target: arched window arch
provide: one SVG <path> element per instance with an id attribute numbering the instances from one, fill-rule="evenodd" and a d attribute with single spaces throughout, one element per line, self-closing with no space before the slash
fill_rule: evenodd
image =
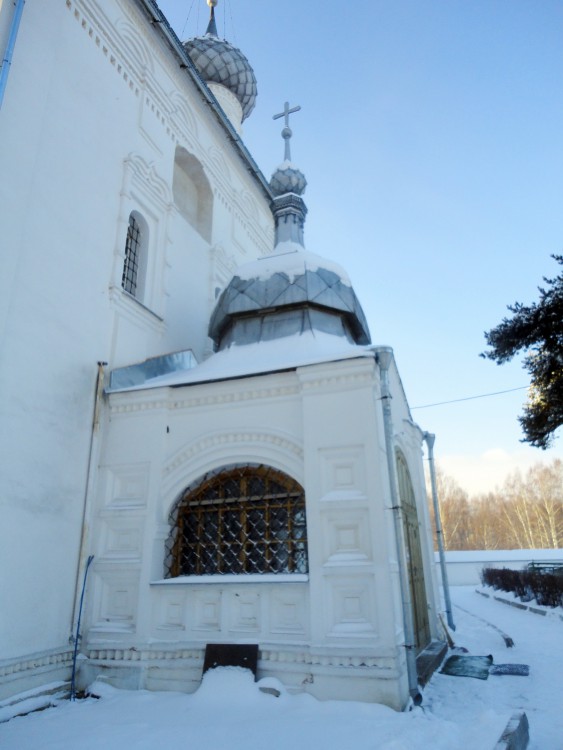
<path id="1" fill-rule="evenodd" d="M 125 243 L 124 260 L 121 283 L 124 290 L 139 300 L 143 298 L 146 276 L 149 231 L 147 223 L 139 212 L 132 211 L 129 218 Z"/>
<path id="2" fill-rule="evenodd" d="M 284 473 L 266 465 L 233 465 L 210 472 L 185 490 L 173 507 L 169 520 L 172 528 L 166 546 L 165 577 L 192 575 L 287 573 L 308 573 L 305 495 L 300 484 Z"/>
<path id="3" fill-rule="evenodd" d="M 199 233 L 207 242 L 211 242 L 213 195 L 208 179 L 199 161 L 183 147 L 177 146 L 175 153 L 173 180 L 173 192 L 174 202 L 180 213 Z"/>

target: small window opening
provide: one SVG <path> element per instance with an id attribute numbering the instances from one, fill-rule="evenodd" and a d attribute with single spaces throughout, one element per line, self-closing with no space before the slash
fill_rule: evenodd
<path id="1" fill-rule="evenodd" d="M 124 290 L 134 296 L 137 296 L 137 292 L 140 261 L 141 245 L 142 238 L 139 224 L 132 213 L 129 218 L 125 249 L 125 257 L 122 278 L 122 286 Z"/>

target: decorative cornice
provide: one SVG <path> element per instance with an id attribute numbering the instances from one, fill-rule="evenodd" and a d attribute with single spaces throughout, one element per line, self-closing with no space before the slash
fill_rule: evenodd
<path id="1" fill-rule="evenodd" d="M 308 649 L 294 650 L 288 650 L 281 648 L 264 648 L 259 650 L 259 661 L 273 663 L 281 665 L 299 665 L 303 667 L 313 667 L 352 668 L 356 670 L 371 671 L 375 670 L 389 672 L 389 666 L 383 665 L 381 661 L 389 661 L 373 655 L 344 655 L 333 653 L 329 650 L 313 654 Z M 165 649 L 156 647 L 138 646 L 133 646 L 129 648 L 101 648 L 96 646 L 86 649 L 86 655 L 90 660 L 102 662 L 141 662 L 145 663 L 178 660 L 193 661 L 200 665 L 204 660 L 205 644 L 200 647 L 189 648 L 173 647 Z"/>
<path id="2" fill-rule="evenodd" d="M 112 24 L 98 4 L 92 0 L 66 0 L 66 5 L 80 25 L 121 77 L 135 96 L 139 96 L 141 85 L 140 74 L 134 72 L 133 67 L 125 62 L 125 55 L 119 55 L 116 51 L 119 42 L 126 47 L 130 46 L 118 33 L 119 23 Z M 136 61 L 143 56 L 142 45 L 137 43 L 131 57 Z M 124 21 L 121 30 L 127 28 L 125 36 L 130 37 L 130 28 Z"/>
<path id="3" fill-rule="evenodd" d="M 373 381 L 373 375 L 372 371 L 367 372 L 365 371 L 357 373 L 335 373 L 332 375 L 316 375 L 313 373 L 303 377 L 304 368 L 298 368 L 298 371 L 302 385 L 303 391 L 311 390 L 340 388 L 344 387 L 348 389 L 355 386 L 360 387 L 368 384 Z"/>
<path id="4" fill-rule="evenodd" d="M 111 413 L 130 413 L 155 409 L 167 408 L 171 410 L 180 410 L 223 405 L 261 399 L 271 399 L 299 394 L 299 386 L 281 386 L 265 388 L 257 388 L 240 391 L 225 390 L 225 385 L 221 380 L 216 383 L 197 383 L 185 385 L 192 390 L 205 388 L 207 392 L 203 395 L 188 397 L 181 399 L 176 398 L 178 392 L 178 388 L 171 389 L 164 387 L 111 395 L 109 400 Z M 215 386 L 214 392 L 209 393 L 208 389 L 210 385 Z M 163 397 L 163 388 L 167 396 Z"/>
<path id="5" fill-rule="evenodd" d="M 128 662 L 174 660 L 180 659 L 185 660 L 195 660 L 199 662 L 203 660 L 205 646 L 200 649 L 158 649 L 133 646 L 129 648 L 86 648 L 86 654 L 88 659 L 97 661 Z"/>
<path id="6" fill-rule="evenodd" d="M 73 649 L 64 647 L 66 648 L 47 652 L 41 652 L 24 657 L 20 657 L 0 661 L 0 679 L 8 677 L 13 679 L 22 673 L 49 667 L 64 667 L 72 664 L 73 654 Z"/>
<path id="7" fill-rule="evenodd" d="M 151 198 L 164 209 L 169 208 L 173 203 L 173 197 L 168 182 L 158 174 L 155 164 L 152 162 L 147 162 L 139 153 L 131 152 L 124 160 L 125 168 L 130 171 L 131 184 L 134 189 L 139 190 Z"/>
<path id="8" fill-rule="evenodd" d="M 268 230 L 254 222 L 247 226 L 249 216 L 243 202 L 237 193 L 233 193 L 229 174 L 217 158 L 218 148 L 212 144 L 206 153 L 199 140 L 196 117 L 185 104 L 180 92 L 185 89 L 188 74 L 156 45 L 149 49 L 134 24 L 141 26 L 147 21 L 130 3 L 120 3 L 124 16 L 112 23 L 95 0 L 66 0 L 66 5 L 87 35 L 96 45 L 136 97 L 143 96 L 145 105 L 153 112 L 162 129 L 163 137 L 182 145 L 186 145 L 212 175 L 215 188 L 227 202 L 233 201 L 241 223 L 252 241 L 262 251 L 271 245 Z M 165 91 L 156 77 L 154 58 L 158 59 L 168 75 L 174 80 L 176 88 Z M 194 90 L 194 97 L 199 98 Z"/>

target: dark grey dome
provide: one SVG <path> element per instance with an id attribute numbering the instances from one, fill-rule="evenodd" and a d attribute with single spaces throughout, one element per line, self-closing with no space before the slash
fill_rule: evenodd
<path id="1" fill-rule="evenodd" d="M 207 82 L 213 82 L 223 85 L 233 93 L 241 104 L 243 115 L 243 120 L 247 118 L 255 106 L 257 91 L 256 79 L 253 70 L 244 54 L 238 49 L 225 40 L 221 40 L 212 34 L 208 33 L 204 36 L 191 39 L 183 44 L 186 51 L 192 60 L 203 79 Z"/>
<path id="2" fill-rule="evenodd" d="M 318 330 L 344 337 L 356 344 L 370 344 L 370 335 L 364 313 L 347 276 L 341 267 L 305 250 L 295 243 L 283 243 L 275 248 L 282 252 L 244 265 L 239 268 L 219 299 L 210 321 L 209 334 L 218 349 L 222 349 L 233 343 L 243 344 L 283 337 L 308 330 Z M 287 252 L 283 252 L 285 245 L 289 246 Z"/>

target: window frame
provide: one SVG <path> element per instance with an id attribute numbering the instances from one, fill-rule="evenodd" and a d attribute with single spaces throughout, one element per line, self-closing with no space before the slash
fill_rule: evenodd
<path id="1" fill-rule="evenodd" d="M 173 508 L 169 518 L 171 529 L 166 545 L 165 578 L 233 575 L 300 575 L 308 573 L 308 556 L 305 494 L 301 485 L 290 476 L 270 466 L 251 464 L 238 464 L 223 467 L 208 473 L 183 491 Z"/>

